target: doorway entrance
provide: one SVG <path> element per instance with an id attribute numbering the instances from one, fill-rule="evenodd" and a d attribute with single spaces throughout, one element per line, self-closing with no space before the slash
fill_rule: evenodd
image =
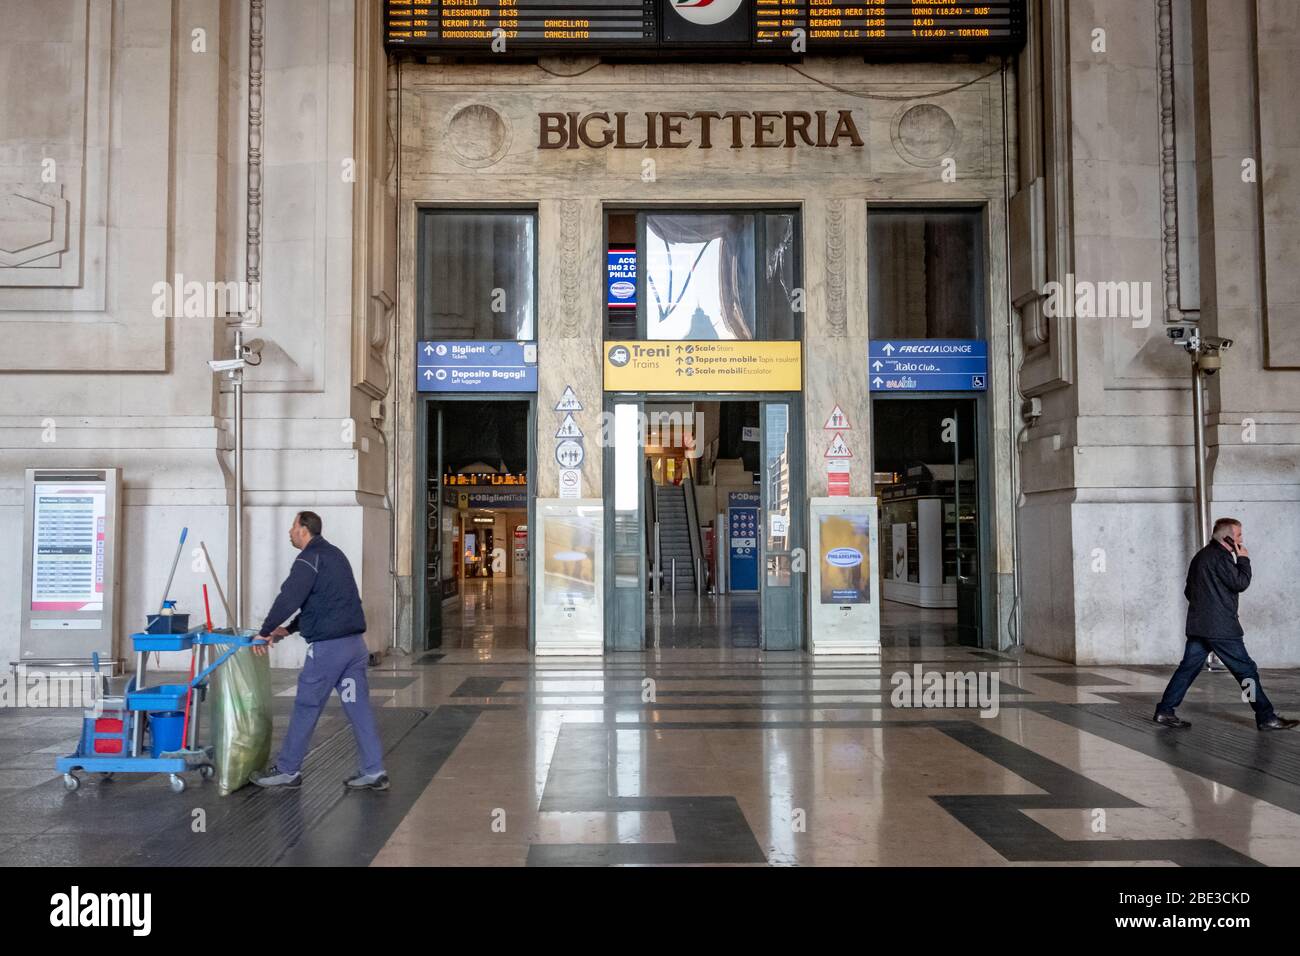
<path id="1" fill-rule="evenodd" d="M 879 501 L 882 596 L 881 633 L 884 646 L 962 645 L 980 647 L 985 645 L 983 618 L 984 541 L 989 479 L 981 467 L 980 398 L 962 396 L 950 398 L 880 397 L 873 399 L 874 488 Z"/>
<path id="2" fill-rule="evenodd" d="M 794 553 L 804 542 L 802 447 L 802 412 L 798 395 L 719 395 L 700 402 L 690 395 L 610 395 L 605 408 L 613 420 L 612 439 L 606 447 L 606 521 L 611 533 L 607 555 L 606 648 L 612 650 L 683 648 L 754 648 L 794 651 L 803 645 L 803 575 L 794 572 Z"/>
<path id="3" fill-rule="evenodd" d="M 531 397 L 486 398 L 479 394 L 468 400 L 444 398 L 422 402 L 421 486 L 426 490 L 416 553 L 423 587 L 417 590 L 417 619 L 424 648 L 527 649 L 530 645 L 530 530 L 533 525 L 533 497 L 529 480 L 534 471 L 533 431 L 536 405 Z"/>

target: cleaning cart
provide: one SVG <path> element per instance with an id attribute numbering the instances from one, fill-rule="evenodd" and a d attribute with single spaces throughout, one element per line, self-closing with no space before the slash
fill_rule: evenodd
<path id="1" fill-rule="evenodd" d="M 106 779 L 117 773 L 168 773 L 172 791 L 179 794 L 187 788 L 183 773 L 197 771 L 206 780 L 215 774 L 212 746 L 199 746 L 199 704 L 206 693 L 208 677 L 243 647 L 266 643 L 253 631 L 213 630 L 201 627 L 179 633 L 139 633 L 131 635 L 135 656 L 135 672 L 121 696 L 104 698 L 100 707 L 86 713 L 77 753 L 56 760 L 56 769 L 62 773 L 66 790 L 75 791 L 81 785 L 77 770 L 101 774 Z M 147 654 L 158 651 L 190 651 L 196 664 L 187 683 L 148 685 L 145 680 Z M 203 662 L 215 654 L 215 659 L 205 667 Z M 146 730 L 149 736 L 149 748 L 145 748 Z"/>

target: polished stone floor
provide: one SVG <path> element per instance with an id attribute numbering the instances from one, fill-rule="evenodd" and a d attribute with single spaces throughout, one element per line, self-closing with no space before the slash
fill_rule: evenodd
<path id="1" fill-rule="evenodd" d="M 945 646 L 941 628 L 931 634 L 899 634 L 878 658 L 828 660 L 742 648 L 668 649 L 594 659 L 537 659 L 486 639 L 413 657 L 391 656 L 369 673 L 394 786 L 388 793 L 345 794 L 339 784 L 354 759 L 350 733 L 335 703 L 321 723 L 301 791 L 260 792 L 248 787 L 224 799 L 207 783 L 173 795 L 159 777 L 89 778 L 77 793 L 65 793 L 52 762 L 75 742 L 77 717 L 69 712 L 0 710 L 0 864 L 111 863 L 421 865 L 701 864 L 706 865 L 1300 865 L 1300 733 L 1259 734 L 1229 677 L 1203 673 L 1181 711 L 1194 725 L 1184 733 L 1157 727 L 1147 719 L 1168 675 L 1168 668 L 1075 667 L 1036 657 Z M 891 699 L 895 675 L 922 672 L 976 672 L 998 676 L 997 714 L 986 716 L 972 707 L 900 707 Z M 1300 673 L 1266 671 L 1262 679 L 1282 712 L 1300 712 Z M 276 730 L 282 733 L 293 695 L 293 673 L 276 672 Z M 195 808 L 209 814 L 206 836 L 191 833 Z"/>

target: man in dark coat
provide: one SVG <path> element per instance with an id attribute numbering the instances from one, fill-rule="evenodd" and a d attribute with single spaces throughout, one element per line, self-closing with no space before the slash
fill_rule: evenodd
<path id="1" fill-rule="evenodd" d="M 1154 720 L 1161 725 L 1177 728 L 1189 727 L 1190 723 L 1177 717 L 1175 711 L 1204 665 L 1208 654 L 1213 650 L 1242 688 L 1243 697 L 1254 709 L 1258 730 L 1280 730 L 1295 727 L 1300 721 L 1278 717 L 1261 685 L 1257 666 L 1244 648 L 1244 633 L 1238 618 L 1238 595 L 1249 587 L 1252 575 L 1249 554 L 1243 542 L 1241 523 L 1235 519 L 1222 518 L 1215 522 L 1211 540 L 1191 561 L 1184 593 L 1189 603 L 1186 627 L 1187 641 L 1184 656 L 1156 709 Z"/>
<path id="2" fill-rule="evenodd" d="M 296 631 L 308 642 L 306 660 L 299 677 L 294 709 L 276 764 L 249 779 L 258 787 L 299 787 L 302 781 L 301 767 L 318 720 L 333 691 L 337 690 L 358 744 L 361 771 L 345 782 L 349 789 L 387 790 L 390 782 L 383 765 L 383 749 L 369 700 L 367 674 L 368 650 L 364 640 L 365 615 L 352 570 L 344 553 L 321 536 L 322 524 L 319 516 L 307 510 L 296 515 L 289 533 L 291 542 L 300 552 L 258 634 L 273 643 Z M 265 644 L 254 652 L 265 653 Z"/>

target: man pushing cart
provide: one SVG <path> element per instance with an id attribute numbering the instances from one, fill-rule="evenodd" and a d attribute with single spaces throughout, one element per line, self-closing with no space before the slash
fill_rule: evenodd
<path id="1" fill-rule="evenodd" d="M 318 514 L 306 510 L 297 514 L 289 531 L 290 542 L 300 551 L 259 633 L 271 644 L 299 631 L 307 643 L 307 657 L 299 677 L 290 724 L 275 763 L 264 772 L 251 775 L 250 782 L 262 788 L 302 786 L 301 768 L 316 725 L 332 691 L 337 690 L 356 739 L 360 760 L 359 773 L 344 782 L 349 789 L 388 790 L 389 779 L 383 765 L 383 751 L 369 699 L 367 671 L 369 653 L 364 640 L 366 625 L 362 604 L 350 565 L 344 553 L 321 536 L 322 522 Z M 267 645 L 254 646 L 254 653 L 267 654 Z"/>

